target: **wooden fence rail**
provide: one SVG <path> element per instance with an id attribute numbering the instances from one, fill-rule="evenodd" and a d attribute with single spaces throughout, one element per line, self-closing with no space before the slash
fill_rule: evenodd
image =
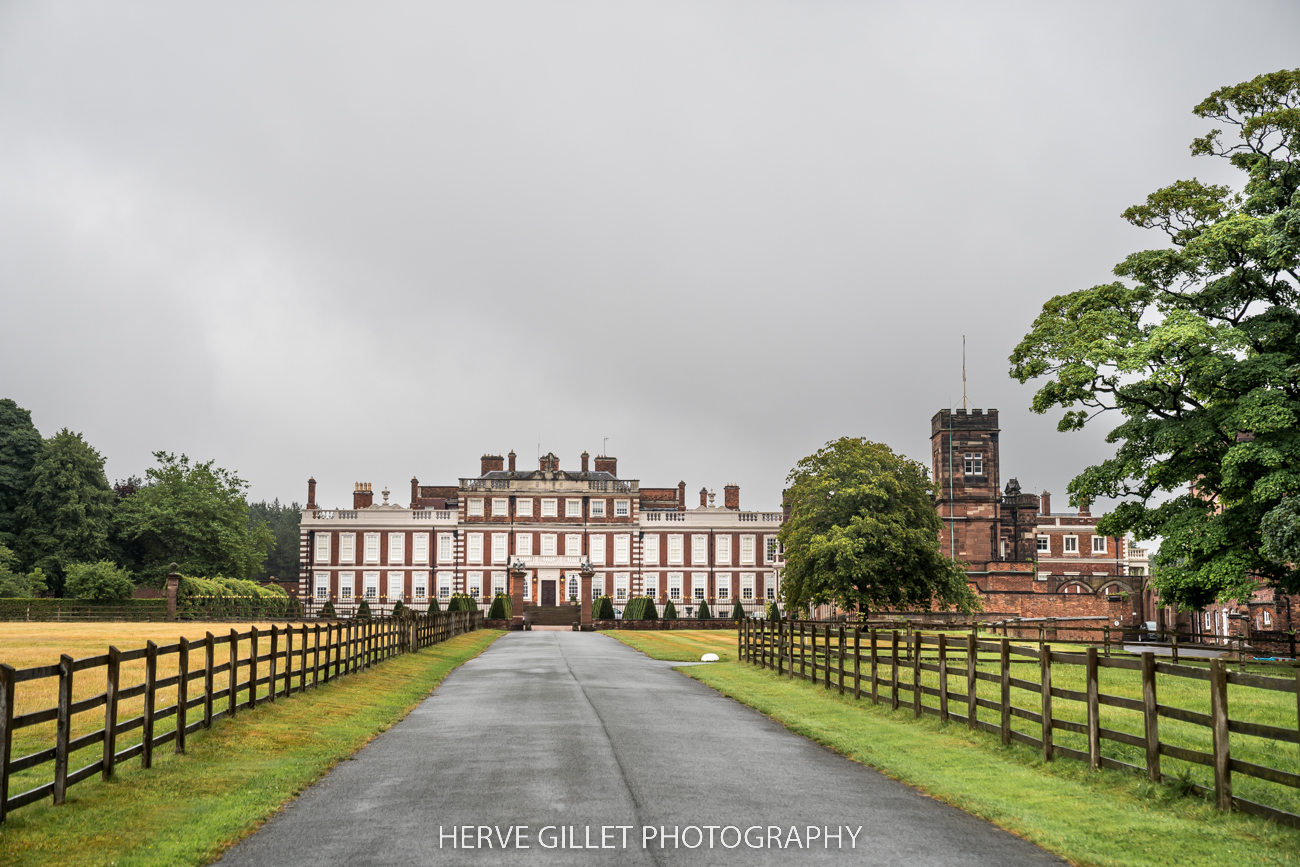
<path id="1" fill-rule="evenodd" d="M 1004 637 L 989 641 L 972 629 L 959 634 L 933 631 L 866 628 L 849 624 L 747 620 L 738 632 L 739 658 L 785 677 L 802 679 L 860 700 L 864 694 L 874 703 L 888 701 L 894 710 L 909 704 L 915 717 L 929 714 L 998 736 L 1002 744 L 1018 742 L 1040 750 L 1045 761 L 1063 756 L 1088 762 L 1091 767 L 1134 771 L 1158 783 L 1171 777 L 1161 771 L 1162 756 L 1209 768 L 1213 774 L 1213 788 L 1190 784 L 1194 793 L 1213 797 L 1221 810 L 1237 809 L 1300 828 L 1300 814 L 1233 795 L 1234 774 L 1300 791 L 1300 760 L 1291 762 L 1292 771 L 1232 757 L 1232 735 L 1265 739 L 1249 757 L 1268 756 L 1273 763 L 1295 755 L 1300 744 L 1300 668 L 1272 668 L 1287 677 L 1229 670 L 1223 659 L 1208 659 L 1205 667 L 1158 660 L 1153 651 L 1105 656 L 1094 645 L 1060 652 L 1045 642 L 1036 647 Z M 1209 731 L 1210 749 L 1193 749 L 1160 738 L 1162 719 Z M 1099 673 L 1103 670 L 1138 672 L 1141 698 L 1103 693 Z M 1159 697 L 1197 686 L 1191 682 L 1204 682 L 1209 714 L 1160 702 Z M 1295 713 L 1293 725 L 1281 726 L 1230 717 L 1228 685 L 1235 688 L 1233 707 L 1240 712 L 1266 707 L 1273 715 Z M 1141 734 L 1104 727 L 1102 707 L 1133 712 L 1140 721 Z M 1103 753 L 1104 742 L 1130 747 L 1120 759 Z M 1057 742 L 1057 732 L 1080 736 L 1077 749 Z M 1081 680 L 1083 689 L 1070 689 L 1053 682 L 1054 671 L 1062 682 Z M 1027 679 L 1021 665 L 1037 668 L 1038 680 Z"/>
<path id="2" fill-rule="evenodd" d="M 63 804 L 68 787 L 97 775 L 109 780 L 116 765 L 139 756 L 143 767 L 150 768 L 155 749 L 173 743 L 175 753 L 184 753 L 187 734 L 210 727 L 213 722 L 367 668 L 389 657 L 421 649 L 483 626 L 481 612 L 410 613 L 367 620 L 323 621 L 231 633 L 159 646 L 150 640 L 144 648 L 123 651 L 111 646 L 106 654 L 77 660 L 63 654 L 58 663 L 19 670 L 0 663 L 0 824 L 11 810 L 51 797 L 55 805 Z M 40 681 L 56 679 L 57 706 L 17 713 L 21 685 L 40 693 Z M 15 733 L 54 722 L 53 743 L 14 757 Z M 52 764 L 52 779 L 10 797 L 10 778 Z M 86 677 L 102 678 L 105 690 L 74 701 L 74 676 L 78 684 Z M 102 728 L 72 736 L 79 714 L 102 713 Z M 123 664 L 143 661 L 143 679 L 133 684 L 123 684 Z M 71 763 L 80 751 L 102 744 L 94 760 L 74 769 Z M 140 714 L 122 720 L 121 706 L 142 697 Z M 122 738 L 139 728 L 138 742 L 119 750 Z M 175 674 L 159 677 L 160 658 L 171 668 L 174 656 Z M 159 707 L 159 693 L 175 693 L 172 703 Z M 159 723 L 174 718 L 174 726 L 164 733 L 156 732 Z"/>

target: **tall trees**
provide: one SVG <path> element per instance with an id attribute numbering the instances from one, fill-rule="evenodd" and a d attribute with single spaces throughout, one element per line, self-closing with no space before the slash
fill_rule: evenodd
<path id="1" fill-rule="evenodd" d="M 1300 493 L 1300 155 L 1300 69 L 1263 75 L 1242 84 L 1219 89 L 1192 110 L 1196 116 L 1235 128 L 1236 140 L 1226 144 L 1217 128 L 1192 143 L 1192 154 L 1224 158 L 1245 174 L 1240 189 L 1178 180 L 1122 214 L 1130 224 L 1165 232 L 1170 246 L 1133 253 L 1113 269 L 1119 280 L 1050 299 L 1010 358 L 1012 376 L 1023 382 L 1045 377 L 1031 404 L 1039 414 L 1061 406 L 1060 431 L 1075 430 L 1107 414 L 1120 416 L 1107 441 L 1118 444 L 1114 457 L 1081 473 L 1068 487 L 1073 501 L 1110 496 L 1124 501 L 1098 524 L 1100 532 L 1117 537 L 1131 531 L 1138 539 L 1162 538 L 1152 580 L 1163 601 L 1194 610 L 1215 600 L 1247 599 L 1261 577 L 1288 593 L 1300 590 L 1297 565 L 1268 557 L 1262 549 L 1261 525 L 1289 494 Z"/>
<path id="2" fill-rule="evenodd" d="M 140 577 L 147 583 L 158 584 L 170 569 L 170 563 L 175 562 L 182 574 L 248 579 L 260 572 L 273 539 L 264 522 L 250 526 L 244 492 L 248 484 L 231 472 L 215 466 L 213 461 L 191 463 L 190 458 L 160 451 L 153 453 L 159 466 L 147 470 L 145 484 L 121 500 L 115 512 L 121 538 L 136 547 L 140 557 Z"/>
<path id="3" fill-rule="evenodd" d="M 270 503 L 261 502 L 250 503 L 248 507 L 248 523 L 250 531 L 260 524 L 265 524 L 273 536 L 273 546 L 262 569 L 255 577 L 260 580 L 274 577 L 278 580 L 296 579 L 299 574 L 300 562 L 300 525 L 302 506 L 296 502 L 284 505 L 277 499 Z"/>
<path id="4" fill-rule="evenodd" d="M 104 459 L 78 434 L 65 429 L 43 442 L 41 451 L 30 472 L 28 485 L 16 513 L 21 529 L 18 541 L 18 553 L 26 566 L 40 568 L 56 591 L 61 591 L 67 565 L 77 562 L 96 561 L 110 554 L 109 536 L 113 495 L 103 472 Z"/>
<path id="5" fill-rule="evenodd" d="M 978 607 L 978 600 L 968 584 L 961 565 L 942 556 L 937 538 L 942 525 L 932 504 L 932 490 L 924 466 L 896 454 L 886 446 L 862 439 L 845 437 L 835 441 L 800 461 L 788 476 L 791 514 L 780 532 L 787 563 L 782 585 L 787 610 L 805 610 L 811 605 L 833 602 L 846 610 L 894 609 L 910 610 L 953 607 L 966 613 Z"/>
<path id="6" fill-rule="evenodd" d="M 30 417 L 30 412 L 20 407 L 12 399 L 0 399 L 0 545 L 14 547 L 19 530 L 16 513 L 30 481 L 30 473 L 42 448 L 42 440 Z"/>

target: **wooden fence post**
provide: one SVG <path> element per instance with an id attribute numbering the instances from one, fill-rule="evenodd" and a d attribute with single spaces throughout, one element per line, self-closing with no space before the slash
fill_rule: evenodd
<path id="1" fill-rule="evenodd" d="M 784 674 L 785 651 L 785 627 L 786 621 L 777 621 L 775 626 L 776 632 L 776 645 L 775 649 L 776 663 L 776 671 L 779 677 Z"/>
<path id="2" fill-rule="evenodd" d="M 892 657 L 891 672 L 892 694 L 892 710 L 898 710 L 900 704 L 899 697 L 899 634 L 897 628 L 891 632 L 891 649 Z"/>
<path id="3" fill-rule="evenodd" d="M 175 754 L 183 754 L 185 750 L 185 742 L 187 719 L 189 660 L 189 641 L 182 636 L 179 640 L 178 657 L 178 673 L 176 719 Z"/>
<path id="4" fill-rule="evenodd" d="M 232 628 L 230 632 L 229 649 L 228 716 L 232 718 L 236 716 L 238 704 L 237 700 L 238 642 L 238 634 L 236 629 Z"/>
<path id="5" fill-rule="evenodd" d="M 57 806 L 64 803 L 66 792 L 66 781 L 68 769 L 71 716 L 73 665 L 72 657 L 63 653 L 60 657 L 59 670 L 58 701 L 56 723 L 55 761 L 53 787 L 53 803 Z"/>
<path id="6" fill-rule="evenodd" d="M 1051 652 L 1050 645 L 1044 645 L 1040 658 L 1042 745 L 1042 752 L 1044 761 L 1052 761 L 1053 757 L 1052 700 L 1051 690 L 1052 686 Z"/>
<path id="7" fill-rule="evenodd" d="M 312 684 L 313 689 L 318 686 L 320 678 L 320 672 L 321 628 L 318 621 L 314 626 Z M 304 681 L 303 686 L 305 690 L 306 678 L 304 671 Z"/>
<path id="8" fill-rule="evenodd" d="M 211 728 L 214 696 L 215 636 L 209 631 L 205 637 L 204 714 L 203 728 Z"/>
<path id="9" fill-rule="evenodd" d="M 152 763 L 156 702 L 157 660 L 157 645 L 151 639 L 146 646 L 146 657 L 144 705 L 142 733 L 142 768 L 149 769 Z"/>
<path id="10" fill-rule="evenodd" d="M 1144 715 L 1144 729 L 1147 773 L 1150 781 L 1161 782 L 1158 724 L 1156 677 L 1154 652 L 1146 651 L 1141 654 Z"/>
<path id="11" fill-rule="evenodd" d="M 7 804 L 9 788 L 10 765 L 12 758 L 12 743 L 15 690 L 15 669 L 7 664 L 0 663 L 0 823 L 4 822 L 7 812 Z"/>
<path id="12" fill-rule="evenodd" d="M 284 669 L 284 695 L 286 698 L 290 696 L 292 692 L 293 660 L 293 629 L 291 624 L 287 624 L 284 632 L 286 643 L 285 654 L 284 658 L 285 662 Z"/>
<path id="13" fill-rule="evenodd" d="M 946 633 L 939 633 L 938 638 L 938 651 L 939 680 L 940 718 L 941 722 L 946 724 L 949 720 L 948 699 L 947 662 L 946 649 Z"/>
<path id="14" fill-rule="evenodd" d="M 871 697 L 873 704 L 879 704 L 878 663 L 878 632 L 876 628 L 870 628 L 870 671 Z"/>
<path id="15" fill-rule="evenodd" d="M 978 727 L 977 720 L 978 703 L 977 692 L 978 637 L 974 627 L 971 634 L 967 638 L 967 704 L 968 726 L 972 731 Z"/>
<path id="16" fill-rule="evenodd" d="M 845 688 L 844 684 L 845 674 L 844 664 L 845 658 L 845 630 L 843 625 L 841 624 L 838 631 L 838 694 L 842 696 Z"/>
<path id="17" fill-rule="evenodd" d="M 923 634 L 919 629 L 912 634 L 913 642 L 912 674 L 913 678 L 912 685 L 914 718 L 920 718 L 922 710 L 921 671 L 922 641 Z"/>
<path id="18" fill-rule="evenodd" d="M 1001 665 L 1000 686 L 1000 709 L 1001 713 L 1000 722 L 1000 737 L 1002 745 L 1008 745 L 1011 740 L 1010 735 L 1011 727 L 1010 720 L 1011 716 L 1010 711 L 1011 704 L 1010 697 L 1010 643 L 1009 638 L 1003 637 L 1000 643 L 1000 661 Z"/>
<path id="19" fill-rule="evenodd" d="M 810 670 L 811 668 L 811 683 L 816 686 L 817 680 L 817 625 L 813 623 L 811 629 L 811 645 L 810 649 L 811 661 Z"/>
<path id="20" fill-rule="evenodd" d="M 786 676 L 788 680 L 792 680 L 795 673 L 795 620 L 789 620 L 787 627 L 787 651 L 788 655 Z"/>
<path id="21" fill-rule="evenodd" d="M 861 677 L 860 666 L 861 658 L 860 649 L 861 629 L 860 625 L 855 625 L 853 632 L 853 669 L 854 691 L 854 700 L 861 700 Z"/>
<path id="22" fill-rule="evenodd" d="M 1100 768 L 1100 752 L 1099 695 L 1097 648 L 1094 646 L 1087 648 L 1086 662 L 1087 702 L 1087 719 L 1089 763 L 1091 769 L 1096 770 Z"/>
<path id="23" fill-rule="evenodd" d="M 105 721 L 102 760 L 101 779 L 106 781 L 112 778 L 115 763 L 120 667 L 120 652 L 115 646 L 110 646 L 106 668 L 106 699 L 104 717 Z M 0 801 L 5 795 L 0 791 Z"/>
<path id="24" fill-rule="evenodd" d="M 737 658 L 742 661 L 746 660 L 745 651 L 745 644 L 744 639 L 746 634 L 745 629 L 745 624 L 744 619 L 738 623 L 737 634 Z"/>
<path id="25" fill-rule="evenodd" d="M 1223 811 L 1230 811 L 1233 807 L 1229 740 L 1226 668 L 1222 659 L 1213 659 L 1210 664 L 1211 714 L 1213 753 L 1213 764 L 1216 800 L 1217 808 Z"/>
<path id="26" fill-rule="evenodd" d="M 258 642 L 259 633 L 257 627 L 253 625 L 250 631 L 250 639 L 251 645 L 249 663 L 249 693 L 246 706 L 250 709 L 256 708 Z"/>

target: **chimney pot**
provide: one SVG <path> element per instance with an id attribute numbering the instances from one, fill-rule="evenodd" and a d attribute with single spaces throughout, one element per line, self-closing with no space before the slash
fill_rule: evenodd
<path id="1" fill-rule="evenodd" d="M 370 483 L 356 483 L 353 498 L 353 509 L 361 509 L 370 507 L 373 503 L 373 494 Z"/>
<path id="2" fill-rule="evenodd" d="M 308 496 L 306 508 L 315 510 L 317 508 L 315 500 L 316 486 L 316 480 L 312 476 L 308 482 Z"/>
<path id="3" fill-rule="evenodd" d="M 707 488 L 702 488 L 699 493 L 700 493 L 700 507 L 703 508 L 707 506 L 708 496 L 708 492 Z"/>
<path id="4" fill-rule="evenodd" d="M 516 472 L 516 454 L 512 449 L 508 454 L 508 466 L 509 472 L 513 473 Z"/>
<path id="5" fill-rule="evenodd" d="M 678 489 L 677 506 L 677 511 L 686 511 L 685 500 L 685 490 L 686 486 L 684 481 L 679 481 Z"/>
<path id="6" fill-rule="evenodd" d="M 1049 491 L 1043 491 L 1040 496 L 1040 514 L 1045 515 L 1051 515 L 1051 496 Z"/>
<path id="7" fill-rule="evenodd" d="M 589 454 L 584 450 L 580 457 L 581 463 L 581 472 L 585 474 L 589 472 Z"/>
<path id="8" fill-rule="evenodd" d="M 733 510 L 740 510 L 739 486 L 733 484 L 729 484 L 724 487 L 724 507 Z"/>

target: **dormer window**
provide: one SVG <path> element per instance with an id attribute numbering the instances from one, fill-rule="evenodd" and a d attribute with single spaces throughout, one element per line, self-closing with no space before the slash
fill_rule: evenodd
<path id="1" fill-rule="evenodd" d="M 974 475 L 981 476 L 984 474 L 982 453 L 964 453 L 964 473 L 967 475 Z"/>

